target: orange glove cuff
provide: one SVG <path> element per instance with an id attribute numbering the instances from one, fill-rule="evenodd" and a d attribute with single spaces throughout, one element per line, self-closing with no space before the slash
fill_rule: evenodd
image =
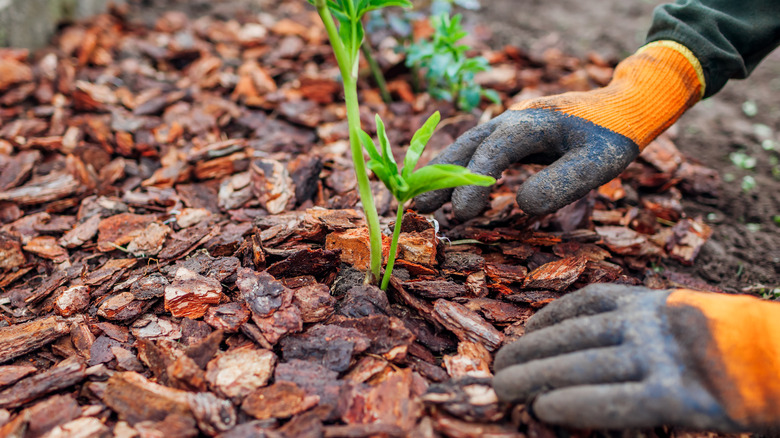
<path id="1" fill-rule="evenodd" d="M 612 81 L 606 87 L 588 92 L 572 92 L 550 97 L 521 102 L 509 109 L 516 110 L 535 108 L 551 109 L 584 119 L 631 139 L 642 149 L 671 125 L 703 96 L 705 85 L 701 65 L 690 50 L 678 43 L 671 41 L 657 41 L 640 48 L 636 53 L 619 63 L 615 70 Z"/>
<path id="2" fill-rule="evenodd" d="M 730 417 L 744 424 L 761 426 L 777 424 L 780 413 L 780 303 L 769 302 L 746 296 L 705 293 L 681 289 L 671 293 L 667 299 L 667 306 L 691 306 L 701 311 L 707 319 L 711 339 L 700 339 L 701 343 L 708 343 L 705 361 L 708 366 L 719 366 L 724 378 L 714 378 L 711 382 Z"/>

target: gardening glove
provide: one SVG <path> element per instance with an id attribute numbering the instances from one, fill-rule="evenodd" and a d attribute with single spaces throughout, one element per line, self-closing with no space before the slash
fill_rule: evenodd
<path id="1" fill-rule="evenodd" d="M 552 164 L 526 181 L 517 191 L 517 202 L 524 212 L 536 215 L 552 212 L 584 196 L 591 190 L 618 176 L 645 146 L 672 124 L 703 96 L 705 85 L 701 66 L 690 50 L 676 42 L 661 41 L 648 44 L 618 65 L 609 86 L 587 92 L 572 92 L 520 102 L 493 120 L 468 131 L 430 162 L 464 165 L 473 172 L 499 178 L 504 170 L 514 163 L 528 159 L 535 162 L 539 157 Z M 414 200 L 418 211 L 431 213 L 451 198 L 455 217 L 465 221 L 479 214 L 488 205 L 489 187 L 464 186 L 454 189 L 434 191 L 419 196 Z"/>
<path id="2" fill-rule="evenodd" d="M 595 284 L 561 298 L 542 309 L 527 322 L 525 336 L 500 350 L 495 360 L 494 389 L 502 401 L 528 403 L 534 415 L 547 423 L 582 428 L 646 428 L 664 425 L 726 432 L 780 428 L 780 304 L 751 297 L 697 292 L 689 290 L 656 291 L 645 288 L 605 284 Z"/>

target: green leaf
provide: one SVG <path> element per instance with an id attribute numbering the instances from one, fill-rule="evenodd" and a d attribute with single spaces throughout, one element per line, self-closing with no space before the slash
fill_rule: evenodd
<path id="1" fill-rule="evenodd" d="M 416 131 L 411 141 L 404 160 L 404 167 L 401 175 L 407 180 L 412 173 L 420 158 L 427 143 L 433 134 L 441 118 L 440 114 L 437 110 L 433 115 L 431 115 L 421 128 Z"/>
<path id="2" fill-rule="evenodd" d="M 464 88 L 459 95 L 458 106 L 463 110 L 468 112 L 475 108 L 475 107 L 479 105 L 482 96 L 481 89 L 478 85 L 475 85 L 470 87 Z"/>
<path id="3" fill-rule="evenodd" d="M 372 160 L 382 161 L 382 158 L 377 150 L 376 146 L 372 139 L 370 135 L 361 129 L 359 132 L 359 138 L 363 146 L 366 150 Z"/>
<path id="4" fill-rule="evenodd" d="M 434 164 L 422 168 L 414 172 L 410 177 L 406 178 L 406 182 L 410 188 L 402 202 L 405 202 L 423 193 L 440 189 L 451 188 L 468 185 L 489 186 L 495 184 L 496 180 L 492 177 L 473 173 L 466 168 L 461 166 L 449 164 Z"/>
<path id="5" fill-rule="evenodd" d="M 388 169 L 394 174 L 398 173 L 397 164 L 393 155 L 392 151 L 386 131 L 384 123 L 378 113 L 375 117 L 377 128 L 377 136 L 381 146 L 383 161 L 388 165 Z"/>
<path id="6" fill-rule="evenodd" d="M 367 2 L 368 4 L 366 10 L 368 11 L 383 8 L 389 7 L 393 7 L 412 8 L 413 6 L 412 2 L 408 0 L 368 0 Z"/>
<path id="7" fill-rule="evenodd" d="M 496 90 L 490 89 L 483 89 L 482 91 L 482 95 L 491 101 L 496 104 L 501 104 L 501 100 L 500 96 Z"/>
<path id="8" fill-rule="evenodd" d="M 369 160 L 366 165 L 386 187 L 392 192 L 392 179 L 394 175 L 389 172 L 385 165 L 381 161 L 373 160 Z M 395 197 L 396 195 L 394 192 L 393 194 Z"/>

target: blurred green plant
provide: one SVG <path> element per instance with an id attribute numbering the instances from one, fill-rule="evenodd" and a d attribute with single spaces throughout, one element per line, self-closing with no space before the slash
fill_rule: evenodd
<path id="1" fill-rule="evenodd" d="M 472 48 L 458 42 L 468 34 L 461 25 L 462 15 L 458 14 L 452 17 L 447 13 L 440 13 L 430 18 L 434 33 L 429 40 L 422 40 L 412 43 L 405 49 L 407 66 L 424 75 L 428 93 L 436 99 L 454 102 L 459 109 L 469 112 L 477 106 L 483 97 L 500 104 L 500 99 L 496 90 L 484 89 L 474 81 L 476 73 L 490 70 L 490 65 L 485 57 L 469 57 L 467 53 Z"/>
<path id="2" fill-rule="evenodd" d="M 756 187 L 757 183 L 754 177 L 750 175 L 744 175 L 741 182 L 741 187 L 744 192 L 748 192 L 753 190 Z"/>
<path id="3" fill-rule="evenodd" d="M 745 152 L 740 151 L 738 152 L 733 152 L 728 156 L 733 164 L 738 167 L 745 170 L 750 170 L 755 168 L 757 163 L 757 159 L 756 158 L 745 153 Z"/>

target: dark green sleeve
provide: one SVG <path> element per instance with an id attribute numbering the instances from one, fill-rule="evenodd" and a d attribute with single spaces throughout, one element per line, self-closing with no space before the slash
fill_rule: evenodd
<path id="1" fill-rule="evenodd" d="M 679 0 L 675 3 L 658 6 L 654 11 L 653 22 L 646 41 L 671 40 L 678 42 L 689 48 L 702 64 L 706 82 L 705 97 L 709 97 L 721 89 L 730 78 L 745 79 L 761 60 L 780 44 L 780 0 Z"/>

